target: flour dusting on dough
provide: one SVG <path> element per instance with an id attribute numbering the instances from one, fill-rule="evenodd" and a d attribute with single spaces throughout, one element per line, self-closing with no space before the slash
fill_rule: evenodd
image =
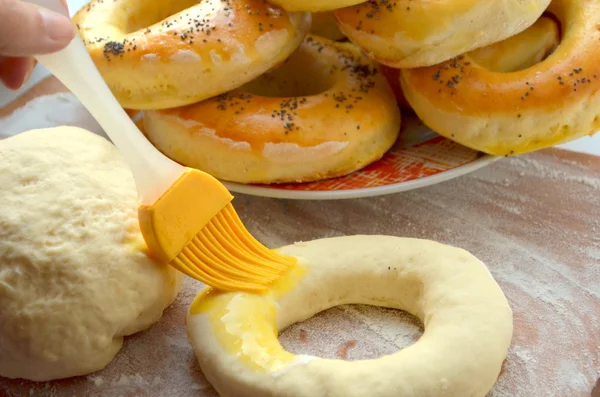
<path id="1" fill-rule="evenodd" d="M 299 355 L 296 357 L 296 361 L 287 367 L 277 372 L 275 372 L 271 375 L 273 378 L 277 378 L 281 376 L 286 373 L 293 368 L 300 365 L 305 365 L 307 364 L 316 358 L 316 357 L 308 355 Z"/>

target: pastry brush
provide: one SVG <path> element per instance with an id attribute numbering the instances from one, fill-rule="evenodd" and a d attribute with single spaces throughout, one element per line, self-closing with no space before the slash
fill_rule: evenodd
<path id="1" fill-rule="evenodd" d="M 220 290 L 230 291 L 265 292 L 269 285 L 296 262 L 295 258 L 283 256 L 265 247 L 248 232 L 240 220 L 231 202 L 233 197 L 224 185 L 207 173 L 180 165 L 165 156 L 153 146 L 139 130 L 117 101 L 105 83 L 86 50 L 81 38 L 77 34 L 65 49 L 53 54 L 36 56 L 37 61 L 45 67 L 73 93 L 94 117 L 121 153 L 132 171 L 140 199 L 139 220 L 141 231 L 152 256 L 191 277 Z M 33 4 L 67 15 L 66 10 L 59 0 L 28 0 Z"/>

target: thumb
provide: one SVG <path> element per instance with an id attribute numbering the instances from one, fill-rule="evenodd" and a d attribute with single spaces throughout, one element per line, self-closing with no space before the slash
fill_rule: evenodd
<path id="1" fill-rule="evenodd" d="M 67 46 L 74 36 L 75 32 L 72 22 L 69 18 L 52 11 L 18 0 L 0 0 L 0 55 L 9 56 L 28 56 L 56 52 Z"/>

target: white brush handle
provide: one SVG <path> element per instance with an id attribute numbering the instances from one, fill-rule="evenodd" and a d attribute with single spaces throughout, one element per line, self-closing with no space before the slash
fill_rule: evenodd
<path id="1" fill-rule="evenodd" d="M 171 186 L 184 170 L 182 166 L 166 157 L 154 147 L 138 129 L 131 119 L 119 104 L 106 84 L 91 59 L 80 37 L 77 35 L 65 49 L 52 54 L 35 56 L 38 62 L 44 66 L 70 90 L 88 110 L 111 139 L 122 154 L 132 171 L 141 200 L 146 204 L 152 204 Z M 68 16 L 66 10 L 60 0 L 25 0 L 31 3 Z"/>

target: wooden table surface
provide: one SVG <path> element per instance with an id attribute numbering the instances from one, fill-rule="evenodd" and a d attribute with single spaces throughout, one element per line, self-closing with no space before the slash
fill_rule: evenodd
<path id="1" fill-rule="evenodd" d="M 269 246 L 275 247 L 299 241 L 340 235 L 377 234 L 425 238 L 465 248 L 485 262 L 505 292 L 513 309 L 515 330 L 512 345 L 501 375 L 489 397 L 590 397 L 600 373 L 600 157 L 554 149 L 499 161 L 482 170 L 444 183 L 396 195 L 347 201 L 290 201 L 244 196 L 237 196 L 233 203 L 250 231 Z M 146 331 L 128 338 L 123 349 L 107 368 L 89 376 L 53 382 L 37 383 L 0 378 L 0 396 L 217 396 L 202 376 L 185 335 L 184 320 L 187 308 L 200 285 L 187 279 L 184 290 L 159 323 Z M 422 331 L 414 318 L 395 311 L 350 305 L 331 309 L 282 333 L 280 340 L 291 351 L 350 360 L 375 357 L 392 352 L 415 341 Z M 20 100 L 20 104 L 38 95 L 63 89 L 51 79 L 40 84 L 32 94 Z M 0 111 L 0 118 L 14 110 L 18 104 Z M 594 397 L 600 397 L 600 392 L 594 391 Z"/>

